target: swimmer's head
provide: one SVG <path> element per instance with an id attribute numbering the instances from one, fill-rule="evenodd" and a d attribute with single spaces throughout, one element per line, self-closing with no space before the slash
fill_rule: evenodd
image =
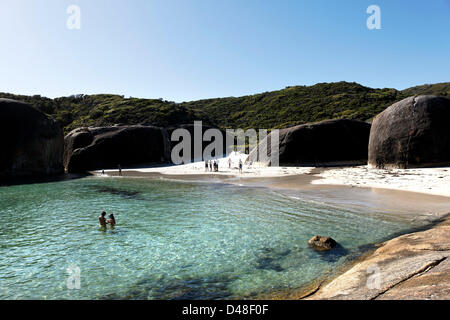
<path id="1" fill-rule="evenodd" d="M 107 214 L 106 213 L 104 210 L 101 214 L 102 218 L 103 217 Z"/>

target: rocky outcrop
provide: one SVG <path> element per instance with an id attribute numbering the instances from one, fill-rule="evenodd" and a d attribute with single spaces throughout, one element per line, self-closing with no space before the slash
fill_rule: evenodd
<path id="1" fill-rule="evenodd" d="M 369 166 L 383 168 L 387 167 L 402 168 L 450 165 L 450 99 L 444 97 L 430 96 L 418 96 L 407 98 L 394 104 L 381 113 L 373 120 L 370 137 L 369 148 Z"/>
<path id="2" fill-rule="evenodd" d="M 308 243 L 309 246 L 318 251 L 328 251 L 335 247 L 337 244 L 335 240 L 329 237 L 321 236 L 316 235 L 309 240 Z"/>
<path id="3" fill-rule="evenodd" d="M 342 119 L 329 120 L 282 129 L 279 132 L 279 159 L 280 165 L 299 165 L 308 166 L 358 164 L 363 164 L 367 162 L 368 145 L 370 130 L 370 124 L 361 121 Z M 260 143 L 258 147 L 261 151 L 266 152 L 270 158 L 271 153 L 271 141 L 272 133 L 267 138 Z M 250 154 L 249 161 L 258 161 L 256 147 Z"/>
<path id="4" fill-rule="evenodd" d="M 450 299 L 450 217 L 441 223 L 428 230 L 404 235 L 393 239 L 384 243 L 371 255 L 355 265 L 346 272 L 320 288 L 307 299 L 354 299 L 358 300 L 387 299 L 439 299 L 446 300 Z"/>
<path id="5" fill-rule="evenodd" d="M 0 144 L 1 148 L 0 157 L 0 180 L 9 179 L 35 177 L 39 177 L 63 173 L 63 150 L 64 146 L 63 133 L 59 124 L 53 119 L 26 103 L 8 99 L 0 99 Z"/>
<path id="6" fill-rule="evenodd" d="M 191 161 L 194 162 L 203 160 L 203 152 L 207 146 L 214 142 L 214 138 L 210 139 L 213 141 L 207 141 L 203 139 L 205 132 L 211 129 L 219 130 L 222 136 L 222 146 L 216 155 L 213 151 L 211 157 L 220 157 L 226 154 L 226 141 L 227 134 L 225 131 L 206 125 L 198 126 L 198 137 L 196 137 L 195 132 L 195 124 L 184 124 L 174 127 L 167 127 L 168 136 L 170 140 L 170 149 L 176 146 L 180 142 L 171 140 L 172 135 L 175 130 L 180 129 L 186 130 L 189 132 L 191 139 Z M 201 150 L 201 157 L 195 157 L 195 146 L 198 142 L 200 140 Z"/>
<path id="7" fill-rule="evenodd" d="M 122 126 L 90 128 L 78 128 L 69 133 L 65 138 L 64 166 L 68 172 L 82 172 L 90 170 L 113 168 L 117 168 L 119 164 L 123 167 L 129 166 L 167 161 L 167 141 L 167 133 L 162 128 L 149 126 L 132 125 L 134 126 Z"/>
<path id="8" fill-rule="evenodd" d="M 194 124 L 186 124 L 175 127 L 163 128 L 151 126 L 134 125 L 126 126 L 99 127 L 79 128 L 72 131 L 65 137 L 64 166 L 68 172 L 82 172 L 100 169 L 117 168 L 119 164 L 124 167 L 143 164 L 167 162 L 171 162 L 171 153 L 173 148 L 184 139 L 177 141 L 171 141 L 172 133 L 177 129 L 183 129 L 189 132 L 191 149 L 191 161 L 199 161 L 202 159 L 194 159 L 194 145 L 200 140 L 201 152 L 201 157 L 206 147 L 211 144 L 211 141 L 203 141 L 203 135 L 209 129 L 214 129 L 213 127 L 205 126 L 200 127 L 198 138 L 194 133 Z M 222 145 L 216 157 L 220 156 L 220 151 L 224 154 L 226 151 L 225 147 L 226 137 L 225 132 L 218 130 L 222 133 L 223 141 Z"/>

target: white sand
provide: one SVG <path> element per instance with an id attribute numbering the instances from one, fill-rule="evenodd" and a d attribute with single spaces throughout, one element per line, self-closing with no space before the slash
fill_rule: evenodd
<path id="1" fill-rule="evenodd" d="M 310 172 L 313 168 L 311 167 L 271 167 L 258 163 L 252 163 L 246 162 L 248 155 L 234 152 L 229 157 L 225 158 L 216 159 L 219 163 L 219 172 L 214 172 L 206 171 L 204 161 L 181 165 L 174 165 L 145 168 L 122 169 L 123 173 L 129 171 L 148 173 L 158 173 L 166 175 L 229 175 L 243 177 L 279 177 L 283 176 L 305 174 Z M 238 165 L 240 158 L 243 164 L 243 169 L 242 173 L 239 173 Z M 116 170 L 105 170 L 105 173 L 118 171 Z M 229 168 L 228 159 L 231 159 L 231 168 Z M 94 171 L 98 174 L 102 171 Z"/>
<path id="2" fill-rule="evenodd" d="M 313 184 L 323 184 L 342 185 L 390 189 L 423 193 L 450 197 L 450 167 L 438 168 L 404 169 L 392 169 L 388 170 L 372 168 L 365 166 L 359 166 L 357 167 L 337 168 L 326 170 L 316 176 L 323 178 L 312 181 Z"/>
<path id="3" fill-rule="evenodd" d="M 340 185 L 364 187 L 390 189 L 415 192 L 450 197 L 450 167 L 438 168 L 406 169 L 392 169 L 386 170 L 382 169 L 370 168 L 367 166 L 359 166 L 355 167 L 342 167 L 325 169 L 320 173 L 313 175 L 321 179 L 315 179 L 311 183 L 317 185 Z M 249 178 L 256 177 L 267 178 L 306 174 L 311 174 L 313 167 L 269 167 L 262 164 L 246 162 L 248 155 L 233 152 L 229 157 L 217 159 L 219 163 L 219 172 L 215 172 L 205 171 L 205 164 L 203 161 L 182 165 L 173 165 L 144 168 L 123 169 L 122 172 L 132 171 L 146 173 L 157 173 L 167 175 L 224 175 Z M 240 158 L 243 163 L 243 172 L 239 173 L 238 166 Z M 105 173 L 112 172 L 117 172 L 117 170 L 105 170 Z M 231 170 L 229 167 L 228 160 L 231 159 Z M 95 172 L 100 175 L 100 170 Z"/>

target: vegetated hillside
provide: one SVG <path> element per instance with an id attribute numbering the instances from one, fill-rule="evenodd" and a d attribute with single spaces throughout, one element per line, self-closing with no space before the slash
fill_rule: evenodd
<path id="1" fill-rule="evenodd" d="M 400 91 L 393 89 L 372 89 L 356 83 L 339 82 L 337 83 L 320 83 L 313 86 L 300 86 L 288 87 L 282 90 L 235 98 L 210 99 L 191 102 L 183 104 L 190 108 L 207 113 L 218 126 L 240 128 L 279 128 L 304 123 L 336 118 L 345 118 L 363 120 L 369 120 L 393 103 L 411 95 L 422 94 L 450 95 L 450 83 L 446 83 L 422 86 Z"/>
<path id="2" fill-rule="evenodd" d="M 160 126 L 166 126 L 184 123 L 191 123 L 195 120 L 207 118 L 202 115 L 179 104 L 162 100 L 152 99 L 124 98 L 123 96 L 107 94 L 93 95 L 78 95 L 53 99 L 46 98 L 39 96 L 23 96 L 0 93 L 0 98 L 6 98 L 15 99 L 27 102 L 44 112 L 54 117 L 63 125 L 65 134 L 76 128 L 84 126 L 105 126 L 117 124 L 144 124 Z"/>
<path id="3" fill-rule="evenodd" d="M 447 83 L 427 84 L 413 87 L 406 89 L 402 91 L 402 94 L 406 96 L 419 95 L 433 95 L 450 96 L 450 82 L 445 82 Z"/>
<path id="4" fill-rule="evenodd" d="M 222 128 L 280 128 L 303 123 L 335 118 L 369 120 L 393 103 L 411 95 L 430 94 L 450 96 L 450 83 L 443 83 L 419 86 L 400 91 L 393 89 L 372 89 L 356 83 L 338 82 L 336 83 L 321 83 L 311 86 L 292 86 L 281 90 L 240 97 L 220 98 L 178 103 L 157 99 L 126 98 L 122 96 L 109 94 L 91 95 L 79 95 L 51 99 L 39 96 L 25 96 L 0 93 L 0 98 L 10 98 L 28 102 L 61 122 L 66 133 L 73 129 L 83 126 L 99 126 L 119 124 L 149 124 L 159 126 L 168 126 L 180 124 L 191 123 L 195 120 L 201 120 L 206 124 Z"/>
<path id="5" fill-rule="evenodd" d="M 340 82 L 338 83 L 323 83 L 312 86 L 300 86 L 288 87 L 282 90 L 235 98 L 210 99 L 191 102 L 184 104 L 195 110 L 201 110 L 209 115 L 216 123 L 226 127 L 251 128 L 278 128 L 303 123 L 335 118 L 346 118 L 367 120 L 388 106 L 393 101 L 399 100 L 402 96 L 399 92 L 393 89 L 372 89 L 353 83 Z"/>

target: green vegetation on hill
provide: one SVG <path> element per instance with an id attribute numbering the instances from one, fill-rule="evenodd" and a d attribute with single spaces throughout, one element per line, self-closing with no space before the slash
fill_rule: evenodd
<path id="1" fill-rule="evenodd" d="M 445 82 L 447 83 L 428 84 L 419 86 L 412 87 L 404 90 L 402 92 L 405 96 L 420 95 L 434 95 L 449 96 L 450 98 L 450 82 Z"/>
<path id="2" fill-rule="evenodd" d="M 335 83 L 321 83 L 311 86 L 292 86 L 281 90 L 240 97 L 220 98 L 178 103 L 157 99 L 126 98 L 122 96 L 109 94 L 91 95 L 80 95 L 51 99 L 39 96 L 28 96 L 0 93 L 0 98 L 9 98 L 27 102 L 61 122 L 66 133 L 78 127 L 87 126 L 101 126 L 119 124 L 141 124 L 163 126 L 191 123 L 195 120 L 201 120 L 206 124 L 222 128 L 281 128 L 304 123 L 336 118 L 369 120 L 393 103 L 412 95 L 427 94 L 450 96 L 450 82 L 419 86 L 399 91 L 395 89 L 372 89 L 356 83 L 339 82 Z"/>

